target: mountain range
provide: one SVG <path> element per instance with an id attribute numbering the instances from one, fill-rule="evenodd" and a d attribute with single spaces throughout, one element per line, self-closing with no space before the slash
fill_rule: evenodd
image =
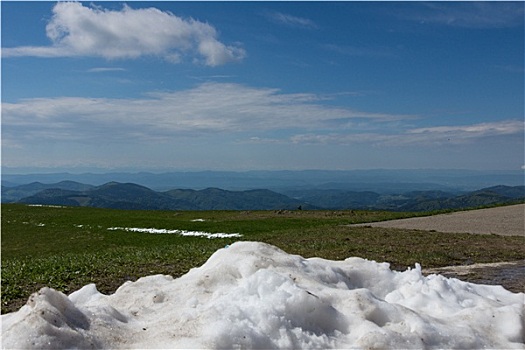
<path id="1" fill-rule="evenodd" d="M 156 191 L 167 191 L 174 188 L 199 190 L 212 187 L 235 191 L 264 188 L 281 193 L 286 190 L 322 189 L 327 190 L 369 191 L 394 194 L 412 191 L 438 190 L 447 192 L 470 191 L 499 185 L 516 186 L 525 184 L 525 170 L 507 170 L 503 171 L 442 169 L 381 169 L 359 170 L 324 170 L 238 171 L 186 171 L 155 173 L 148 172 L 70 173 L 42 173 L 20 174 L 13 172 L 17 169 L 2 167 L 2 184 L 9 187 L 36 182 L 50 184 L 66 180 L 98 186 L 114 181 L 122 183 L 133 183 L 147 187 Z"/>
<path id="2" fill-rule="evenodd" d="M 473 191 L 455 193 L 435 190 L 425 191 L 410 191 L 394 194 L 388 193 L 384 194 L 368 191 L 315 190 L 305 191 L 288 191 L 288 195 L 326 209 L 364 209 L 406 211 L 428 211 L 450 209 L 458 209 L 516 202 L 525 200 L 525 186 L 504 186 L 500 185 Z"/>
<path id="3" fill-rule="evenodd" d="M 316 188 L 290 189 L 279 192 L 266 189 L 258 189 L 235 191 L 213 188 L 207 188 L 199 190 L 189 189 L 176 189 L 165 191 L 155 191 L 147 187 L 133 183 L 110 182 L 97 186 L 70 181 L 63 181 L 52 184 L 45 184 L 38 182 L 15 186 L 2 186 L 2 202 L 51 205 L 80 206 L 121 209 L 173 210 L 293 210 L 298 208 L 307 210 L 322 209 L 363 209 L 409 211 L 424 211 L 446 209 L 456 209 L 525 201 L 525 186 L 494 186 L 474 191 L 462 192 L 450 192 L 439 190 L 407 191 L 396 193 L 380 193 L 372 191 L 354 191 L 342 189 L 320 189 Z"/>
<path id="4" fill-rule="evenodd" d="M 76 206 L 84 206 L 104 208 L 126 209 L 163 210 L 218 210 L 297 209 L 300 205 L 306 209 L 318 209 L 313 206 L 279 193 L 264 189 L 240 191 L 229 191 L 216 188 L 209 188 L 201 190 L 177 189 L 164 192 L 158 192 L 137 184 L 110 182 L 101 186 L 91 186 L 78 183 L 77 188 L 88 187 L 81 190 L 72 190 L 73 184 L 69 181 L 63 189 L 64 181 L 56 184 L 44 185 L 40 183 L 35 183 L 24 185 L 21 191 L 19 186 L 8 188 L 2 185 L 2 202 L 8 202 L 7 197 L 12 202 L 32 204 Z M 28 196 L 17 198 L 23 191 L 27 191 Z"/>

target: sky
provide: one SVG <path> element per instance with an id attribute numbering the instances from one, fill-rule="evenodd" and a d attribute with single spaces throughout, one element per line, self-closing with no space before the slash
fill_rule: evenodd
<path id="1" fill-rule="evenodd" d="M 524 2 L 82 2 L 1 2 L 2 169 L 59 170 L 77 171 L 95 169 L 104 171 L 257 170 L 450 169 L 515 170 L 524 169 Z"/>

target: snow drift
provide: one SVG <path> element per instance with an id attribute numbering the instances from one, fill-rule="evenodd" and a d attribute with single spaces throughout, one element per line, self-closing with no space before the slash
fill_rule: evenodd
<path id="1" fill-rule="evenodd" d="M 68 296 L 46 287 L 33 295 L 19 311 L 2 316 L 2 347 L 7 348 L 248 348 L 463 348 L 525 348 L 523 343 L 525 294 L 510 292 L 499 286 L 476 285 L 437 275 L 423 276 L 419 265 L 404 272 L 391 271 L 387 263 L 378 263 L 358 258 L 334 261 L 290 255 L 270 245 L 252 242 L 239 242 L 218 251 L 202 266 L 177 279 L 163 275 L 148 276 L 133 282 L 126 282 L 113 295 L 102 295 L 92 283 Z"/>

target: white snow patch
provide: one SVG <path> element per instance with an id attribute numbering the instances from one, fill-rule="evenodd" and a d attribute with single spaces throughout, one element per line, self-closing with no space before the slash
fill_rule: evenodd
<path id="1" fill-rule="evenodd" d="M 18 311 L 2 316 L 2 347 L 7 348 L 44 349 L 75 348 L 290 348 L 347 348 L 358 349 L 381 348 L 401 349 L 412 348 L 450 348 L 473 349 L 488 348 L 523 349 L 525 293 L 512 293 L 499 286 L 477 285 L 437 275 L 423 276 L 419 265 L 404 272 L 391 271 L 387 263 L 378 263 L 358 258 L 334 261 L 290 255 L 270 245 L 252 242 L 237 242 L 229 247 L 218 250 L 203 266 L 193 269 L 178 279 L 163 275 L 148 276 L 133 282 L 126 282 L 112 295 L 102 295 L 92 283 L 68 296 L 46 287 L 31 296 L 27 304 Z"/>
<path id="2" fill-rule="evenodd" d="M 56 208 L 66 208 L 65 206 L 53 205 L 34 204 L 29 204 L 26 206 L 33 207 L 39 207 Z"/>
<path id="3" fill-rule="evenodd" d="M 214 238 L 221 238 L 242 237 L 242 235 L 238 233 L 210 233 L 201 231 L 197 231 L 177 230 L 179 229 L 171 230 L 167 229 L 145 228 L 138 228 L 116 227 L 111 227 L 107 230 L 121 230 L 129 232 L 134 232 L 156 234 L 177 234 L 183 236 L 188 236 L 205 237 L 209 239 Z"/>
<path id="4" fill-rule="evenodd" d="M 199 219 L 194 219 L 190 221 L 192 222 L 204 222 L 205 220 L 206 219 L 197 218 Z"/>

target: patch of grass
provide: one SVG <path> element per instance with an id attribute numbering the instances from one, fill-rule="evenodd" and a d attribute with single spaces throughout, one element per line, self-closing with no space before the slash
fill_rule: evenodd
<path id="1" fill-rule="evenodd" d="M 89 283 L 95 283 L 100 292 L 111 293 L 126 281 L 154 274 L 167 274 L 177 277 L 202 264 L 218 249 L 239 240 L 262 241 L 276 246 L 292 254 L 336 260 L 356 256 L 380 262 L 390 262 L 392 268 L 403 270 L 417 262 L 428 268 L 473 262 L 493 262 L 523 259 L 525 255 L 525 238 L 488 235 L 451 234 L 410 230 L 358 227 L 349 227 L 348 224 L 416 216 L 412 213 L 361 211 L 210 211 L 205 212 L 153 211 L 132 211 L 86 208 L 65 208 L 35 207 L 5 203 L 2 207 L 2 313 L 14 311 L 25 303 L 30 294 L 47 285 L 67 294 Z M 132 227 L 193 230 L 209 232 L 242 233 L 242 238 L 211 239 L 173 235 L 160 235 L 107 230 L 111 227 Z"/>
<path id="2" fill-rule="evenodd" d="M 458 234 L 399 229 L 363 227 L 329 226 L 306 229 L 299 232 L 288 231 L 278 237 L 274 236 L 262 240 L 280 247 L 288 252 L 306 257 L 315 256 L 333 260 L 339 260 L 354 256 L 360 257 L 381 262 L 389 262 L 393 269 L 404 270 L 408 267 L 413 267 L 415 263 L 419 263 L 425 267 L 437 267 L 470 263 L 481 263 L 519 260 L 525 258 L 525 238 L 514 236 Z"/>

